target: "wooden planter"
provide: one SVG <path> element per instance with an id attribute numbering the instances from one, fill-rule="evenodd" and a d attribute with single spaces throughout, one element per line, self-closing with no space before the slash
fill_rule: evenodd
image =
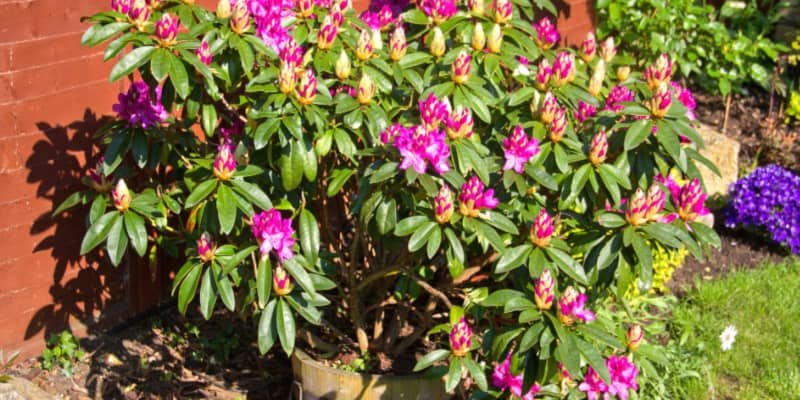
<path id="1" fill-rule="evenodd" d="M 372 400 L 392 400 L 396 399 L 421 400 L 445 400 L 451 398 L 445 393 L 443 381 L 426 379 L 421 376 L 392 376 L 350 372 L 327 366 L 314 360 L 307 354 L 301 350 L 295 349 L 291 359 L 292 368 L 295 381 L 292 390 L 295 399 L 310 400 L 349 400 L 353 399 Z"/>

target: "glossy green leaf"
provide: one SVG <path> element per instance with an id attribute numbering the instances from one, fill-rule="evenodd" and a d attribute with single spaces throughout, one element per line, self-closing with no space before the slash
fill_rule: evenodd
<path id="1" fill-rule="evenodd" d="M 124 229 L 124 219 L 118 214 L 114 220 L 108 235 L 108 238 L 106 242 L 106 250 L 107 248 L 109 258 L 114 266 L 119 266 L 121 260 L 127 249 L 128 241 L 128 237 Z"/>
<path id="2" fill-rule="evenodd" d="M 211 179 L 201 183 L 197 185 L 188 197 L 186 198 L 185 205 L 186 208 L 192 208 L 207 197 L 213 192 L 217 185 L 218 181 L 215 179 Z"/>
<path id="3" fill-rule="evenodd" d="M 277 314 L 277 329 L 279 338 L 283 349 L 287 355 L 291 355 L 294 349 L 295 344 L 296 332 L 295 320 L 290 307 L 282 299 L 278 299 L 276 312 Z"/>
<path id="4" fill-rule="evenodd" d="M 147 244 L 148 238 L 144 218 L 134 212 L 125 212 L 124 217 L 125 229 L 132 245 L 134 249 L 139 256 L 144 256 L 147 249 Z"/>
<path id="5" fill-rule="evenodd" d="M 118 211 L 114 210 L 107 213 L 98 218 L 89 228 L 83 238 L 79 254 L 84 255 L 96 247 L 106 239 L 109 235 L 109 233 L 113 226 L 121 216 Z"/>

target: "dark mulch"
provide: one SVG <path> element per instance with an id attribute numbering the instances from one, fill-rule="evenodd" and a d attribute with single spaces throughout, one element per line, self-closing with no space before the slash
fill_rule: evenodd
<path id="1" fill-rule="evenodd" d="M 259 354 L 253 325 L 222 311 L 208 322 L 196 315 L 181 317 L 172 305 L 145 318 L 129 322 L 127 326 L 104 334 L 82 340 L 81 345 L 88 353 L 83 362 L 77 364 L 75 374 L 70 378 L 57 371 L 45 371 L 40 368 L 36 359 L 27 360 L 13 367 L 10 373 L 31 380 L 49 393 L 62 395 L 67 399 L 182 399 L 191 398 L 224 399 L 288 399 L 291 380 L 291 369 L 289 361 L 281 351 L 273 351 L 264 356 Z"/>

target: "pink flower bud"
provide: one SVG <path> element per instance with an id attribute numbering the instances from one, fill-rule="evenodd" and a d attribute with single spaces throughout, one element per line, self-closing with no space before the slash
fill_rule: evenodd
<path id="1" fill-rule="evenodd" d="M 455 356 L 460 357 L 464 356 L 469 352 L 472 345 L 472 337 L 473 333 L 472 330 L 463 317 L 452 328 L 450 334 L 450 342 L 454 357 Z"/>
<path id="2" fill-rule="evenodd" d="M 445 122 L 446 131 L 448 136 L 451 140 L 458 140 L 462 138 L 468 138 L 472 136 L 474 122 L 469 108 L 462 106 L 456 106 L 449 114 Z"/>
<path id="3" fill-rule="evenodd" d="M 554 232 L 554 224 L 551 217 L 544 208 L 542 208 L 532 224 L 530 235 L 531 242 L 538 247 L 543 248 L 549 246 L 552 237 Z"/>
<path id="4" fill-rule="evenodd" d="M 471 56 L 463 49 L 451 65 L 451 77 L 454 82 L 458 84 L 463 84 L 468 80 L 471 66 Z"/>
<path id="5" fill-rule="evenodd" d="M 124 180 L 120 179 L 115 187 L 111 192 L 115 208 L 121 212 L 125 212 L 129 208 L 131 201 L 131 196 L 128 188 Z"/>
<path id="6" fill-rule="evenodd" d="M 569 286 L 561 295 L 558 301 L 558 319 L 566 326 L 571 326 L 579 319 L 589 323 L 595 319 L 595 315 L 590 311 L 585 309 L 585 304 L 587 300 L 586 294 L 576 292 L 575 287 Z"/>
<path id="7" fill-rule="evenodd" d="M 555 86 L 560 87 L 572 80 L 575 74 L 575 64 L 574 55 L 564 51 L 558 53 L 554 60 L 552 69 L 553 71 L 552 79 Z"/>
<path id="8" fill-rule="evenodd" d="M 647 192 L 647 211 L 645 215 L 645 218 L 650 221 L 656 221 L 661 218 L 660 214 L 665 205 L 665 194 L 657 183 L 653 183 Z"/>
<path id="9" fill-rule="evenodd" d="M 407 45 L 405 33 L 403 26 L 398 24 L 395 28 L 391 35 L 390 40 L 390 56 L 392 60 L 396 61 L 400 61 L 405 55 L 407 51 Z"/>
<path id="10" fill-rule="evenodd" d="M 432 55 L 437 58 L 442 56 L 446 50 L 446 45 L 444 35 L 440 28 L 437 26 L 433 28 L 432 37 L 430 44 L 430 50 Z"/>
<path id="11" fill-rule="evenodd" d="M 350 75 L 351 69 L 351 65 L 350 60 L 345 51 L 342 50 L 336 62 L 335 67 L 335 72 L 338 78 L 342 80 L 346 80 Z"/>
<path id="12" fill-rule="evenodd" d="M 461 192 L 459 196 L 460 206 L 459 210 L 462 215 L 475 218 L 479 216 L 481 208 L 493 209 L 497 206 L 499 202 L 494 196 L 494 189 L 489 189 L 484 192 L 484 185 L 476 176 L 472 176 L 469 180 L 465 182 L 461 189 Z"/>
<path id="13" fill-rule="evenodd" d="M 485 10 L 484 4 L 484 0 L 467 0 L 468 6 L 469 9 L 472 14 L 477 15 L 483 15 Z"/>
<path id="14" fill-rule="evenodd" d="M 288 37 L 283 44 L 282 48 L 280 49 L 279 56 L 281 62 L 292 66 L 297 67 L 301 65 L 304 57 L 304 50 L 292 37 Z"/>
<path id="15" fill-rule="evenodd" d="M 548 268 L 545 268 L 539 278 L 534 281 L 534 299 L 537 306 L 542 311 L 550 309 L 554 300 L 554 294 L 555 282 Z"/>
<path id="16" fill-rule="evenodd" d="M 394 12 L 393 14 L 392 8 L 388 4 L 384 4 L 381 8 L 378 13 L 378 17 L 382 31 L 388 30 L 390 24 L 395 21 Z"/>
<path id="17" fill-rule="evenodd" d="M 435 218 L 439 224 L 445 224 L 450 221 L 451 218 L 454 211 L 453 202 L 453 193 L 447 185 L 443 185 L 434 200 Z"/>
<path id="18" fill-rule="evenodd" d="M 197 48 L 196 53 L 201 62 L 207 66 L 211 66 L 210 65 L 212 61 L 212 56 L 209 45 L 207 41 L 203 40 L 201 43 L 200 47 Z"/>
<path id="19" fill-rule="evenodd" d="M 547 124 L 551 124 L 555 118 L 556 112 L 559 108 L 555 97 L 552 93 L 548 91 L 545 95 L 540 112 L 540 119 L 542 123 Z"/>
<path id="20" fill-rule="evenodd" d="M 548 17 L 544 17 L 536 23 L 533 26 L 537 33 L 536 37 L 534 39 L 538 47 L 544 50 L 550 49 L 554 45 L 557 43 L 560 37 L 558 31 L 551 22 Z"/>
<path id="21" fill-rule="evenodd" d="M 587 63 L 594 59 L 597 52 L 597 44 L 595 35 L 593 31 L 589 31 L 584 41 L 581 43 L 580 50 L 580 55 L 581 59 Z"/>
<path id="22" fill-rule="evenodd" d="M 580 100 L 579 99 L 578 105 L 578 109 L 574 113 L 575 120 L 582 123 L 590 118 L 594 117 L 597 113 L 597 109 L 593 106 Z"/>
<path id="23" fill-rule="evenodd" d="M 329 14 L 324 17 L 321 27 L 317 33 L 317 45 L 319 49 L 324 50 L 330 49 L 334 40 L 335 40 L 338 28 L 333 22 L 331 14 Z"/>
<path id="24" fill-rule="evenodd" d="M 293 65 L 289 63 L 282 63 L 279 70 L 278 81 L 278 85 L 281 92 L 285 94 L 288 94 L 294 91 L 297 81 L 298 76 Z"/>
<path id="25" fill-rule="evenodd" d="M 368 74 L 364 73 L 360 79 L 357 91 L 357 99 L 359 103 L 363 105 L 370 103 L 374 95 L 375 91 L 375 86 L 372 80 Z"/>
<path id="26" fill-rule="evenodd" d="M 589 160 L 593 165 L 597 166 L 603 163 L 606 159 L 608 147 L 608 139 L 605 130 L 603 129 L 595 135 L 592 139 L 589 156 Z"/>
<path id="27" fill-rule="evenodd" d="M 454 0 L 420 0 L 419 4 L 423 10 L 432 20 L 434 24 L 438 25 L 450 18 L 458 11 Z"/>
<path id="28" fill-rule="evenodd" d="M 593 70 L 593 73 L 590 79 L 587 90 L 592 96 L 597 97 L 602 89 L 605 78 L 606 72 L 606 66 L 605 61 L 601 59 L 596 64 Z"/>
<path id="29" fill-rule="evenodd" d="M 431 92 L 425 99 L 419 101 L 419 108 L 420 118 L 424 127 L 428 130 L 436 130 L 439 126 L 449 115 L 448 103 L 437 98 L 436 95 Z"/>
<path id="30" fill-rule="evenodd" d="M 600 56 L 606 63 L 610 63 L 611 60 L 616 56 L 617 50 L 613 37 L 607 37 L 601 44 L 599 52 Z"/>
<path id="31" fill-rule="evenodd" d="M 503 38 L 503 34 L 499 24 L 495 24 L 492 28 L 488 37 L 488 43 L 487 41 L 488 48 L 491 53 L 499 53 L 501 49 Z"/>
<path id="32" fill-rule="evenodd" d="M 634 226 L 640 226 L 647 222 L 647 218 L 646 217 L 648 209 L 647 199 L 645 193 L 638 187 L 633 196 L 628 199 L 625 215 L 628 223 Z"/>
<path id="33" fill-rule="evenodd" d="M 563 138 L 566 131 L 567 122 L 566 113 L 565 109 L 560 107 L 555 110 L 553 121 L 550 127 L 549 133 L 549 137 L 552 142 L 556 143 L 560 142 Z"/>
<path id="34" fill-rule="evenodd" d="M 504 24 L 508 22 L 512 17 L 512 5 L 510 0 L 495 0 L 494 15 L 495 22 L 499 24 Z"/>
<path id="35" fill-rule="evenodd" d="M 237 0 L 233 8 L 230 21 L 231 29 L 236 33 L 241 35 L 250 27 L 251 17 L 244 0 Z"/>
<path id="36" fill-rule="evenodd" d="M 111 0 L 111 10 L 126 15 L 129 13 L 132 5 L 132 0 Z"/>
<path id="37" fill-rule="evenodd" d="M 373 51 L 373 47 L 371 38 L 371 34 L 369 29 L 363 29 L 360 33 L 357 44 L 356 51 L 356 56 L 359 60 L 364 61 L 368 60 L 372 55 Z"/>
<path id="38" fill-rule="evenodd" d="M 695 221 L 700 216 L 709 214 L 709 210 L 705 208 L 704 204 L 707 197 L 707 195 L 703 190 L 698 179 L 695 178 L 680 187 L 676 203 L 678 216 L 683 220 L 687 222 Z"/>
<path id="39" fill-rule="evenodd" d="M 289 294 L 292 290 L 294 286 L 291 277 L 283 267 L 277 264 L 273 271 L 273 291 L 276 296 L 285 296 Z"/>
<path id="40" fill-rule="evenodd" d="M 89 186 L 93 188 L 96 192 L 104 193 L 110 190 L 111 186 L 110 176 L 106 176 L 104 170 L 103 166 L 104 162 L 104 157 L 101 157 L 98 161 L 95 168 L 89 170 L 89 178 L 88 180 Z"/>
<path id="41" fill-rule="evenodd" d="M 651 90 L 655 90 L 663 83 L 669 83 L 672 72 L 672 62 L 666 54 L 662 54 L 653 65 L 649 66 L 645 71 L 643 75 L 644 80 L 647 82 L 648 86 Z"/>
<path id="42" fill-rule="evenodd" d="M 337 29 L 342 27 L 344 20 L 344 16 L 343 9 L 338 3 L 333 5 L 330 10 L 331 19 L 333 24 L 337 27 Z"/>
<path id="43" fill-rule="evenodd" d="M 641 326 L 637 324 L 630 326 L 627 332 L 627 344 L 628 348 L 632 351 L 636 351 L 639 347 L 643 339 L 643 331 Z"/>
<path id="44" fill-rule="evenodd" d="M 653 117 L 661 119 L 665 116 L 672 102 L 672 95 L 670 87 L 666 82 L 662 82 L 657 89 L 650 102 L 650 110 Z"/>
<path id="45" fill-rule="evenodd" d="M 512 170 L 520 174 L 524 172 L 524 167 L 527 162 L 537 154 L 540 150 L 537 139 L 528 136 L 521 125 L 517 125 L 513 133 L 503 141 L 503 145 L 505 162 L 502 170 Z"/>
<path id="46" fill-rule="evenodd" d="M 140 32 L 145 30 L 146 26 L 149 24 L 149 20 L 151 11 L 150 6 L 146 4 L 145 0 L 134 0 L 128 14 L 128 15 L 131 22 Z"/>
<path id="47" fill-rule="evenodd" d="M 198 255 L 203 262 L 206 263 L 214 259 L 216 249 L 215 244 L 213 240 L 208 233 L 203 233 L 196 243 L 198 252 Z"/>
<path id="48" fill-rule="evenodd" d="M 312 104 L 316 95 L 317 87 L 317 81 L 315 76 L 313 70 L 309 68 L 299 74 L 300 79 L 297 88 L 298 101 L 305 106 Z"/>
<path id="49" fill-rule="evenodd" d="M 477 22 L 474 27 L 471 40 L 471 44 L 472 48 L 476 51 L 481 51 L 484 49 L 486 42 L 486 37 L 483 26 L 480 22 Z"/>
<path id="50" fill-rule="evenodd" d="M 228 144 L 224 144 L 219 147 L 219 150 L 213 165 L 213 172 L 216 177 L 221 180 L 226 181 L 230 179 L 235 171 L 236 165 L 237 165 L 232 145 Z"/>
<path id="51" fill-rule="evenodd" d="M 313 0 L 295 0 L 295 6 L 297 10 L 296 15 L 301 18 L 308 18 L 313 14 L 314 10 L 314 4 Z"/>
<path id="52" fill-rule="evenodd" d="M 543 91 L 547 89 L 547 85 L 553 75 L 553 71 L 551 66 L 547 59 L 543 58 L 540 62 L 537 71 L 534 83 L 536 89 Z"/>

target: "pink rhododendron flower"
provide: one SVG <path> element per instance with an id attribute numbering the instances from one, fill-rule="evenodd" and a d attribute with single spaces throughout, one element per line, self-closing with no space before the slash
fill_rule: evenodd
<path id="1" fill-rule="evenodd" d="M 564 325 L 570 326 L 574 323 L 576 319 L 580 319 L 586 322 L 592 322 L 595 318 L 594 313 L 585 309 L 585 304 L 587 300 L 586 294 L 577 292 L 574 287 L 570 286 L 561 294 L 558 300 L 558 316 Z"/>
<path id="2" fill-rule="evenodd" d="M 615 111 L 613 112 L 618 112 L 624 109 L 626 107 L 621 103 L 627 102 L 631 102 L 635 100 L 635 95 L 631 90 L 624 86 L 616 86 L 611 89 L 606 100 L 605 109 Z"/>
<path id="3" fill-rule="evenodd" d="M 597 372 L 589 365 L 584 381 L 578 387 L 579 390 L 586 393 L 589 400 L 598 400 L 600 394 L 604 394 L 604 399 L 608 399 L 608 394 L 609 386 L 602 380 Z"/>
<path id="4" fill-rule="evenodd" d="M 512 395 L 513 395 L 524 400 L 533 400 L 536 393 L 538 393 L 541 389 L 539 383 L 534 383 L 527 393 L 522 394 L 523 378 L 523 374 L 512 375 L 510 371 L 510 365 L 511 353 L 509 353 L 503 363 L 497 365 L 494 370 L 492 377 L 492 381 L 493 385 L 502 390 L 509 389 Z"/>
<path id="5" fill-rule="evenodd" d="M 138 81 L 133 83 L 127 92 L 118 96 L 118 103 L 113 105 L 112 110 L 117 113 L 118 117 L 127 121 L 129 126 L 137 126 L 146 129 L 157 125 L 167 119 L 169 115 L 161 103 L 161 87 L 155 87 L 155 98 L 153 101 L 150 96 L 150 88 L 146 82 L 142 81 Z"/>
<path id="6" fill-rule="evenodd" d="M 687 109 L 685 116 L 691 121 L 697 120 L 694 111 L 696 108 L 696 101 L 690 89 L 684 87 L 679 83 L 671 80 L 671 85 L 674 91 L 675 96 Z"/>
<path id="7" fill-rule="evenodd" d="M 679 218 L 688 223 L 694 221 L 699 217 L 711 213 L 705 206 L 705 202 L 707 195 L 703 190 L 698 179 L 695 178 L 679 186 L 671 177 L 665 178 L 659 174 L 655 179 L 666 186 L 670 192 L 677 212 L 670 214 L 663 218 L 663 222 L 670 222 L 677 218 Z"/>
<path id="8" fill-rule="evenodd" d="M 606 361 L 606 366 L 609 372 L 611 378 L 611 382 L 608 386 L 608 393 L 617 397 L 622 400 L 627 400 L 629 397 L 629 389 L 638 390 L 638 384 L 636 380 L 638 373 L 636 366 L 625 356 L 610 356 Z"/>
<path id="9" fill-rule="evenodd" d="M 294 17 L 294 5 L 292 0 L 247 0 L 247 9 L 252 16 L 255 22 L 257 36 L 263 40 L 266 45 L 272 48 L 276 51 L 280 51 L 289 38 L 289 28 L 285 25 L 290 18 Z"/>
<path id="10" fill-rule="evenodd" d="M 445 141 L 446 135 L 443 131 L 437 130 L 429 130 L 422 126 L 417 126 L 416 129 L 409 129 L 401 130 L 395 139 L 394 143 L 403 158 L 399 168 L 404 170 L 411 166 L 417 173 L 421 174 L 425 173 L 427 166 L 427 162 L 431 164 L 437 173 L 442 174 L 450 170 L 449 162 L 450 150 L 449 146 Z"/>
<path id="11" fill-rule="evenodd" d="M 431 92 L 426 99 L 419 101 L 419 110 L 422 122 L 423 125 L 428 129 L 437 129 L 440 123 L 448 117 L 450 111 L 448 105 L 445 101 L 439 99 Z"/>
<path id="12" fill-rule="evenodd" d="M 265 255 L 274 250 L 277 254 L 280 260 L 288 260 L 294 256 L 293 249 L 295 242 L 293 237 L 294 231 L 292 227 L 290 218 L 283 219 L 280 212 L 274 208 L 254 215 L 253 220 L 252 231 L 259 245 L 261 254 Z"/>
<path id="13" fill-rule="evenodd" d="M 453 16 L 457 11 L 455 0 L 419 0 L 418 5 L 437 25 Z"/>
<path id="14" fill-rule="evenodd" d="M 512 135 L 504 139 L 503 144 L 505 159 L 503 170 L 508 170 L 512 169 L 518 173 L 523 173 L 525 164 L 540 151 L 538 140 L 527 135 L 521 125 L 517 125 Z"/>
<path id="15" fill-rule="evenodd" d="M 494 197 L 494 189 L 489 189 L 484 192 L 484 185 L 477 176 L 473 176 L 463 184 L 459 197 L 460 205 L 460 213 L 465 216 L 476 217 L 480 216 L 480 210 L 484 208 L 493 209 L 498 205 L 499 200 Z"/>
<path id="16" fill-rule="evenodd" d="M 578 109 L 574 111 L 574 116 L 577 121 L 583 123 L 588 119 L 594 117 L 597 113 L 597 109 L 593 106 L 580 100 L 579 99 L 578 105 Z"/>
<path id="17" fill-rule="evenodd" d="M 560 37 L 558 31 L 551 22 L 548 17 L 544 17 L 536 23 L 533 26 L 537 33 L 537 35 L 534 39 L 539 47 L 543 49 L 548 49 L 558 42 Z"/>

